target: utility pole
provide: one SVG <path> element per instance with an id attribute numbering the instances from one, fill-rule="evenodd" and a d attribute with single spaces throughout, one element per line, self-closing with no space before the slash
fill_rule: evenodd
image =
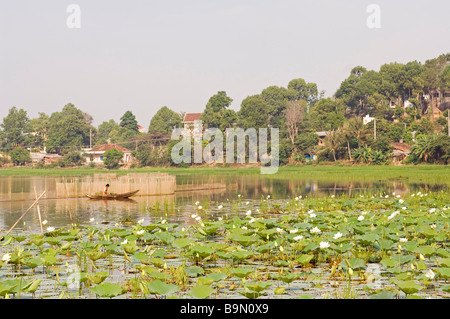
<path id="1" fill-rule="evenodd" d="M 448 135 L 450 138 L 450 106 L 447 110 L 447 123 Z"/>
<path id="2" fill-rule="evenodd" d="M 374 118 L 374 140 L 376 140 L 377 139 L 376 134 L 376 118 Z"/>

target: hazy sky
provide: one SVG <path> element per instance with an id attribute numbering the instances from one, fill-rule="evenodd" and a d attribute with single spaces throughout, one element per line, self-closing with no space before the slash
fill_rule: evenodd
<path id="1" fill-rule="evenodd" d="M 424 61 L 450 52 L 450 0 L 402 1 L 323 0 L 319 1 L 281 0 L 272 1 L 260 0 L 167 0 L 161 1 L 65 0 L 0 0 L 0 121 L 12 106 L 25 109 L 31 117 L 37 117 L 38 112 L 53 113 L 69 102 L 94 117 L 94 126 L 109 118 L 118 121 L 126 110 L 131 110 L 136 116 L 139 123 L 147 129 L 151 118 L 160 107 L 166 106 L 178 112 L 202 112 L 209 98 L 218 91 L 225 91 L 233 99 L 232 108 L 237 111 L 245 97 L 259 93 L 269 85 L 286 86 L 294 77 L 317 83 L 319 90 L 326 90 L 326 96 L 332 96 L 354 66 L 361 65 L 377 71 L 382 64 L 392 62 Z M 373 3 L 380 6 L 381 28 L 370 29 L 366 22 L 371 13 L 366 12 L 368 5 Z M 69 15 L 67 8 L 72 3 L 80 6 L 80 28 L 70 29 L 66 24 Z"/>

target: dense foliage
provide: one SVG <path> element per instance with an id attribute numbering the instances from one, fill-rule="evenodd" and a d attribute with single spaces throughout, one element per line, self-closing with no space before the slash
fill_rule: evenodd
<path id="1" fill-rule="evenodd" d="M 303 163 L 313 158 L 319 161 L 335 161 L 348 160 L 364 164 L 389 164 L 392 159 L 393 143 L 406 143 L 412 150 L 406 161 L 410 163 L 447 163 L 450 155 L 448 143 L 448 110 L 450 106 L 450 53 L 423 62 L 413 61 L 406 63 L 390 63 L 382 65 L 378 71 L 368 70 L 362 66 L 355 66 L 332 97 L 324 97 L 324 92 L 318 90 L 317 84 L 305 82 L 301 77 L 288 82 L 286 87 L 272 85 L 262 89 L 260 93 L 250 95 L 241 102 L 240 109 L 236 111 L 230 108 L 233 100 L 225 91 L 219 91 L 210 97 L 201 115 L 203 128 L 219 128 L 223 133 L 228 128 L 239 127 L 245 129 L 278 128 L 280 133 L 280 164 Z M 0 126 L 0 145 L 3 155 L 9 154 L 16 146 L 31 150 L 44 150 L 64 155 L 71 152 L 82 152 L 82 148 L 92 147 L 110 142 L 131 149 L 140 166 L 175 165 L 170 157 L 170 151 L 174 144 L 170 139 L 173 128 L 183 126 L 182 115 L 165 106 L 159 109 L 149 122 L 148 133 L 141 133 L 135 115 L 127 109 L 118 123 L 113 119 L 103 122 L 96 128 L 92 126 L 92 117 L 69 103 L 59 112 L 54 112 L 50 116 L 40 112 L 37 118 L 30 119 L 25 110 L 12 107 Z M 203 148 L 209 143 L 204 140 Z"/>

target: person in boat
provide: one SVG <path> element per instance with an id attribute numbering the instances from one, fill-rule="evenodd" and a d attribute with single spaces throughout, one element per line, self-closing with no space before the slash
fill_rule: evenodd
<path id="1" fill-rule="evenodd" d="M 103 196 L 107 196 L 109 194 L 107 194 L 109 186 L 109 184 L 106 184 L 104 189 L 103 192 Z"/>

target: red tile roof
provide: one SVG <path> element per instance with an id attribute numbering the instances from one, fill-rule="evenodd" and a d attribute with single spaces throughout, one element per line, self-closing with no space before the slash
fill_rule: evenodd
<path id="1" fill-rule="evenodd" d="M 184 117 L 184 122 L 190 122 L 198 120 L 200 120 L 201 114 L 203 113 L 186 113 Z"/>
<path id="2" fill-rule="evenodd" d="M 89 152 L 104 152 L 110 149 L 114 148 L 120 151 L 125 152 L 131 152 L 131 151 L 119 145 L 113 144 L 104 144 L 90 150 Z"/>

